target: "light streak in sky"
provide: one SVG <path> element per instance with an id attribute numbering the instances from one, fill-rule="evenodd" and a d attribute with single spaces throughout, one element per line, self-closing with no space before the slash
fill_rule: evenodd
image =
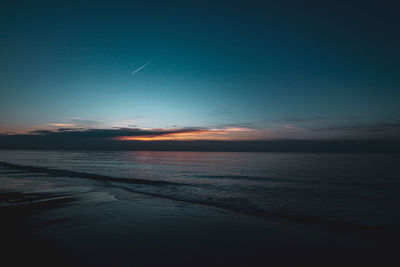
<path id="1" fill-rule="evenodd" d="M 143 65 L 132 72 L 131 71 L 131 75 L 133 75 L 140 71 L 140 70 L 144 68 L 153 62 L 154 61 L 149 61 Z"/>

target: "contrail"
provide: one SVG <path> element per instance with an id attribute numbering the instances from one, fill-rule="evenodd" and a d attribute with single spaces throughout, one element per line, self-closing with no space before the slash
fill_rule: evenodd
<path id="1" fill-rule="evenodd" d="M 133 75 L 150 64 L 154 61 L 149 61 L 137 69 L 132 72 L 131 75 Z"/>

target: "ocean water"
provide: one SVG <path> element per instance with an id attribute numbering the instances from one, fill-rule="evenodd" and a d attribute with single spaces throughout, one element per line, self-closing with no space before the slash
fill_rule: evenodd
<path id="1" fill-rule="evenodd" d="M 400 226 L 400 155 L 392 154 L 265 153 L 221 152 L 85 152 L 0 150 L 0 161 L 22 166 L 41 167 L 40 172 L 58 170 L 57 174 L 69 179 L 75 179 L 80 176 L 96 179 L 98 175 L 111 186 L 121 187 L 129 191 L 190 203 L 206 205 L 275 220 L 352 230 L 357 229 L 369 229 L 398 230 Z M 67 178 L 72 174 L 76 174 L 74 178 Z M 142 181 L 154 181 L 146 184 Z"/>

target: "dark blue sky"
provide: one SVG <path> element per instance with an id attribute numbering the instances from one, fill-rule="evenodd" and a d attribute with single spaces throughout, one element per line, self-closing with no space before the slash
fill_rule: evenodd
<path id="1" fill-rule="evenodd" d="M 228 130 L 229 138 L 267 139 L 282 138 L 380 138 L 395 137 L 400 131 L 400 21 L 395 1 L 351 1 L 89 1 L 84 3 L 69 1 L 12 1 L 2 4 L 0 19 L 0 132 L 21 131 L 75 127 L 108 129 L 112 127 L 161 128 Z M 132 75 L 131 73 L 150 61 L 149 65 Z"/>

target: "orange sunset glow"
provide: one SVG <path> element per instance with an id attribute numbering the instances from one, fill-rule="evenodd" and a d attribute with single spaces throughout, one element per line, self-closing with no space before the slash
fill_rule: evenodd
<path id="1" fill-rule="evenodd" d="M 162 135 L 156 135 L 134 136 L 124 136 L 115 138 L 116 140 L 131 141 L 160 141 L 177 140 L 181 141 L 198 140 L 219 140 L 223 141 L 236 140 L 252 140 L 252 135 L 256 132 L 254 129 L 244 128 L 230 127 L 232 128 L 218 129 L 196 130 L 184 132 L 178 132 L 166 133 Z"/>

